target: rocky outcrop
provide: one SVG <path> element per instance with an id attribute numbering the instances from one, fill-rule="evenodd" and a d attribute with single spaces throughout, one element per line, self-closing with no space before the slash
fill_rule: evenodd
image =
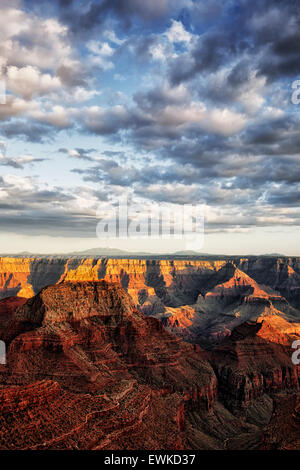
<path id="1" fill-rule="evenodd" d="M 296 308 L 300 308 L 300 258 L 276 257 L 255 257 L 247 259 L 240 259 L 237 264 L 239 268 L 260 284 L 266 285 L 277 291 L 285 298 Z"/>
<path id="2" fill-rule="evenodd" d="M 216 396 L 216 378 L 210 364 L 202 358 L 200 348 L 183 342 L 165 331 L 158 320 L 146 317 L 137 310 L 128 294 L 118 285 L 98 281 L 76 283 L 66 282 L 45 288 L 17 310 L 6 326 L 7 364 L 1 374 L 0 405 L 3 433 L 0 437 L 2 448 L 106 448 L 110 446 L 117 448 L 144 447 L 151 448 L 183 448 L 185 440 L 184 432 L 185 410 L 200 409 L 208 411 L 212 409 Z M 173 433 L 167 437 L 165 431 L 169 426 Z M 14 426 L 9 425 L 12 412 L 14 417 Z M 54 430 L 50 430 L 52 420 L 56 422 Z M 18 423 L 19 430 L 15 438 L 15 427 Z M 30 432 L 37 426 L 40 432 Z M 19 432 L 26 436 L 22 441 Z"/>
<path id="3" fill-rule="evenodd" d="M 276 397 L 274 400 L 274 410 L 270 421 L 264 430 L 262 437 L 262 443 L 261 448 L 264 450 L 300 450 L 300 399 L 299 395 L 281 396 Z"/>
<path id="4" fill-rule="evenodd" d="M 26 298 L 20 297 L 9 297 L 4 299 L 0 300 L 0 324 L 3 322 L 8 320 L 15 311 L 18 308 L 24 304 L 27 300 Z"/>
<path id="5" fill-rule="evenodd" d="M 199 296 L 195 304 L 173 308 L 166 306 L 164 312 L 154 316 L 161 319 L 168 330 L 180 336 L 187 341 L 197 343 L 206 348 L 210 348 L 230 334 L 233 329 L 247 321 L 257 321 L 259 317 L 274 316 L 283 318 L 293 323 L 300 320 L 300 311 L 291 306 L 278 292 L 268 287 L 259 285 L 255 280 L 236 267 L 232 262 L 227 263 L 212 276 Z"/>
<path id="6" fill-rule="evenodd" d="M 219 399 L 231 410 L 242 407 L 248 407 L 253 400 L 266 394 L 274 394 L 287 390 L 299 392 L 300 369 L 293 365 L 291 358 L 291 344 L 295 338 L 300 338 L 300 323 L 292 326 L 280 318 L 281 330 L 277 329 L 278 322 L 276 317 L 261 318 L 255 323 L 247 322 L 235 328 L 229 337 L 211 351 L 210 359 L 218 379 L 218 385 Z"/>

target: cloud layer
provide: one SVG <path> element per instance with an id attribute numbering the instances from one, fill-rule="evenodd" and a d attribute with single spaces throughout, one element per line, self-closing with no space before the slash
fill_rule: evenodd
<path id="1" fill-rule="evenodd" d="M 2 230 L 37 234 L 39 229 L 51 234 L 58 230 L 66 236 L 93 236 L 97 205 L 114 203 L 123 192 L 138 200 L 177 203 L 201 203 L 207 205 L 207 231 L 249 230 L 253 227 L 299 226 L 300 168 L 299 164 L 300 122 L 299 108 L 291 102 L 292 82 L 300 78 L 300 14 L 295 1 L 248 0 L 223 2 L 219 0 L 179 0 L 174 3 L 168 0 L 90 1 L 68 0 L 42 1 L 1 1 L 0 12 L 0 69 L 6 85 L 6 104 L 0 104 L 0 203 Z M 50 161 L 54 158 L 57 163 L 57 176 Z M 52 169 L 47 176 L 47 166 Z"/>

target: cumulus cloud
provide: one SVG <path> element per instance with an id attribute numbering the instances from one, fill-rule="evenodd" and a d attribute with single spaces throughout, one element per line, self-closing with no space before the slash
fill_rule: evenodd
<path id="1" fill-rule="evenodd" d="M 50 108 L 49 112 L 46 108 L 34 110 L 30 112 L 30 116 L 34 119 L 42 123 L 48 124 L 53 126 L 57 128 L 63 129 L 67 128 L 71 126 L 70 111 L 64 107 L 59 105 L 55 105 Z"/>
<path id="2" fill-rule="evenodd" d="M 43 70 L 54 68 L 65 59 L 70 57 L 72 49 L 67 39 L 67 28 L 54 18 L 49 18 L 43 19 L 33 14 L 29 14 L 18 8 L 11 8 L 4 5 L 1 9 L 0 22 L 0 36 L 1 40 L 0 55 L 6 58 L 8 65 L 19 67 L 33 66 Z"/>
<path id="3" fill-rule="evenodd" d="M 41 95 L 45 95 L 60 88 L 62 84 L 58 77 L 54 77 L 49 74 L 42 73 L 37 67 L 29 66 L 18 68 L 15 66 L 9 66 L 6 73 L 7 79 L 7 85 L 9 90 L 27 100 L 32 98 L 34 94 Z"/>
<path id="4" fill-rule="evenodd" d="M 141 142 L 139 138 L 143 136 L 150 139 L 158 135 L 178 137 L 185 132 L 198 130 L 227 136 L 235 134 L 244 129 L 247 123 L 247 116 L 227 108 L 208 108 L 203 102 L 190 100 L 189 92 L 181 84 L 174 89 L 164 86 L 160 89 L 155 89 L 145 94 L 140 93 L 135 96 L 137 106 L 128 108 L 122 105 L 118 105 L 108 108 L 102 108 L 95 106 L 84 109 L 82 120 L 83 126 L 93 133 L 104 135 L 115 134 L 126 131 L 128 136 L 134 142 L 137 138 Z"/>
<path id="5" fill-rule="evenodd" d="M 120 130 L 128 128 L 130 125 L 132 117 L 128 111 L 125 107 L 120 105 L 115 106 L 110 108 L 102 108 L 98 106 L 93 106 L 85 109 L 83 114 L 82 119 L 84 125 L 88 130 L 97 134 L 104 134 L 102 135 L 111 134 L 117 132 Z"/>
<path id="6" fill-rule="evenodd" d="M 90 59 L 93 64 L 103 69 L 104 70 L 108 70 L 114 68 L 114 64 L 110 59 L 114 54 L 115 50 L 106 42 L 100 43 L 97 41 L 92 41 L 88 43 L 87 47 L 90 52 Z"/>
<path id="7" fill-rule="evenodd" d="M 38 108 L 37 104 L 33 102 L 29 102 L 21 98 L 15 97 L 10 95 L 6 97 L 6 102 L 0 106 L 0 120 L 5 120 L 15 116 L 18 116 L 28 112 L 34 112 Z"/>
<path id="8" fill-rule="evenodd" d="M 172 20 L 172 24 L 170 28 L 167 30 L 165 34 L 169 41 L 173 43 L 180 42 L 188 43 L 190 42 L 192 38 L 192 34 L 188 32 L 180 21 Z"/>
<path id="9" fill-rule="evenodd" d="M 7 121 L 1 130 L 2 134 L 8 137 L 13 135 L 24 136 L 26 140 L 38 140 L 34 129 L 39 129 L 34 121 L 42 123 L 45 127 L 39 127 L 45 137 L 52 133 L 48 128 L 64 129 L 71 126 L 71 112 L 68 108 L 71 103 L 78 103 L 88 101 L 99 93 L 92 88 L 88 70 L 81 65 L 80 56 L 73 48 L 69 35 L 69 27 L 55 17 L 40 16 L 35 12 L 22 8 L 22 2 L 5 3 L 0 5 L 0 64 L 3 71 L 6 88 L 6 103 L 0 106 L 0 120 Z"/>

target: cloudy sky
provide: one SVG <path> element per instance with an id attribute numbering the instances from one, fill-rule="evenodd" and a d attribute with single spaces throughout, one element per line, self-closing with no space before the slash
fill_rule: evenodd
<path id="1" fill-rule="evenodd" d="M 205 205 L 205 237 L 204 252 L 236 254 L 282 253 L 299 256 L 300 144 L 300 105 L 292 103 L 293 82 L 300 79 L 300 11 L 296 1 L 241 0 L 64 0 L 0 0 L 0 67 L 7 94 L 0 104 L 0 188 L 1 252 L 59 252 L 103 246 L 160 251 L 180 249 L 180 245 L 164 242 L 154 245 L 144 242 L 96 240 L 97 212 L 111 208 L 120 196 L 126 195 L 147 207 L 156 203 L 181 204 L 196 203 Z"/>

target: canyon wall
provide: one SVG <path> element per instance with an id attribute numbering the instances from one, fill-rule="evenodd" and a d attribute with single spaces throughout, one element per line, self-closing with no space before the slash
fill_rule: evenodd
<path id="1" fill-rule="evenodd" d="M 188 298 L 197 297 L 199 280 L 206 280 L 209 275 L 215 272 L 226 263 L 225 261 L 171 260 L 166 260 L 94 258 L 80 259 L 72 258 L 68 259 L 62 258 L 10 258 L 2 257 L 0 261 L 0 298 L 11 296 L 30 297 L 40 291 L 43 287 L 63 281 L 78 281 L 104 280 L 112 282 L 119 282 L 137 302 L 139 295 L 150 296 L 155 295 L 155 291 L 159 292 L 173 285 L 175 279 L 181 288 L 182 294 Z"/>
<path id="2" fill-rule="evenodd" d="M 194 303 L 200 293 L 205 293 L 208 289 L 210 280 L 224 265 L 231 263 L 259 283 L 270 287 L 278 292 L 296 306 L 300 306 L 300 258 L 252 257 L 248 258 L 216 259 L 205 260 L 199 259 L 184 260 L 180 259 L 125 259 L 103 258 L 69 258 L 49 257 L 41 258 L 1 257 L 0 262 L 0 298 L 15 296 L 28 298 L 39 292 L 43 287 L 66 280 L 75 280 L 86 281 L 103 279 L 108 281 L 121 283 L 122 287 L 131 295 L 136 303 L 145 304 L 151 309 L 154 296 L 157 302 L 161 299 L 170 306 L 175 306 Z"/>
<path id="3" fill-rule="evenodd" d="M 290 321 L 300 322 L 300 258 L 259 257 L 224 259 L 192 259 L 188 260 L 178 259 L 128 259 L 106 258 L 61 258 L 57 257 L 39 258 L 5 258 L 0 258 L 0 297 L 29 298 L 41 291 L 46 286 L 71 281 L 96 281 L 101 279 L 121 285 L 130 295 L 138 309 L 148 316 L 154 316 L 162 321 L 166 328 L 189 342 L 197 343 L 206 348 L 218 342 L 228 335 L 236 327 L 246 321 L 255 321 L 259 316 L 280 315 Z"/>

